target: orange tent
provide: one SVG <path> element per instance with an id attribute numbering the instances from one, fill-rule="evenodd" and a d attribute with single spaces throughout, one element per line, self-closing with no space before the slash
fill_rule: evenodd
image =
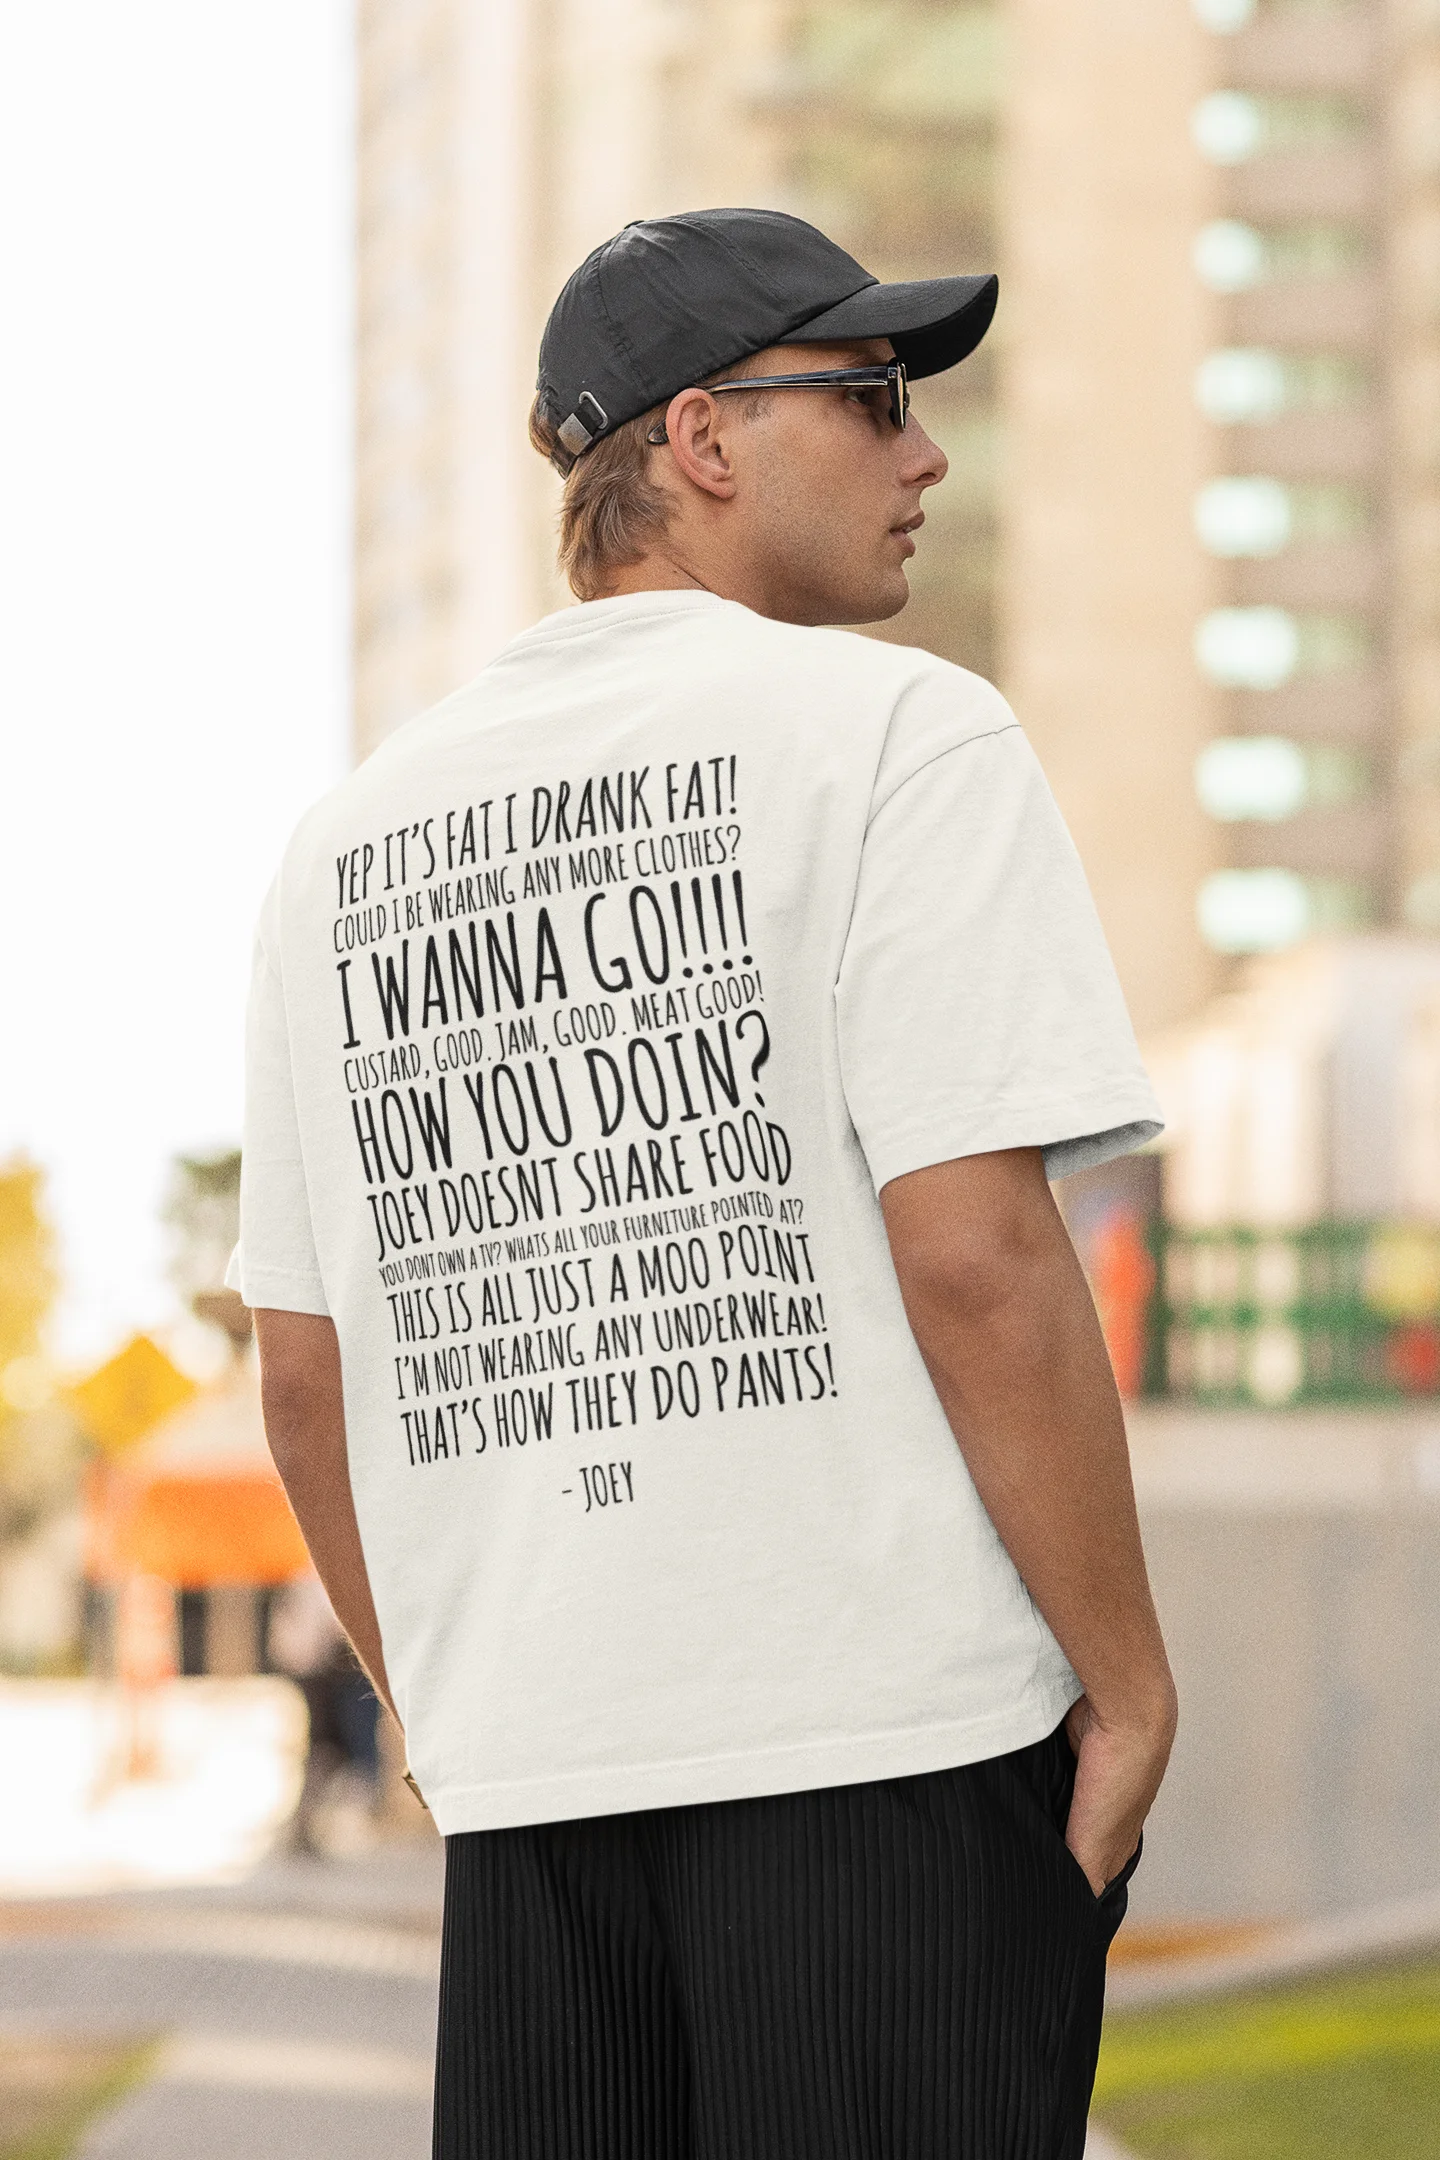
<path id="1" fill-rule="evenodd" d="M 170 1409 L 140 1438 L 92 1465 L 86 1488 L 87 1572 L 93 1580 L 116 1583 L 139 1574 L 156 1578 L 180 1589 L 203 1589 L 221 1585 L 273 1585 L 307 1572 L 309 1557 L 264 1440 L 257 1373 L 250 1360 L 238 1360 L 223 1379 Z"/>

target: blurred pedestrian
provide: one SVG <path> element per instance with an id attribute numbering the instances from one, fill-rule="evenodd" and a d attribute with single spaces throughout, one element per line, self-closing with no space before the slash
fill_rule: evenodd
<path id="1" fill-rule="evenodd" d="M 580 603 L 518 636 L 474 682 L 398 732 L 300 826 L 262 916 L 252 1008 L 239 1283 L 257 1314 L 270 1442 L 338 1614 L 405 1728 L 410 1762 L 448 1844 L 435 2152 L 443 2160 L 1079 2160 L 1098 2040 L 1105 1961 L 1173 1732 L 1173 1690 L 1145 1576 L 1119 1406 L 1090 1297 L 1046 1182 L 1153 1137 L 1159 1121 L 1077 859 L 1014 716 L 989 684 L 924 652 L 838 632 L 903 609 L 925 495 L 948 462 L 910 410 L 910 382 L 963 362 L 990 325 L 997 285 L 986 275 L 883 286 L 813 227 L 773 211 L 714 210 L 630 225 L 572 275 L 546 325 L 531 437 L 564 476 L 559 554 Z"/>
<path id="2" fill-rule="evenodd" d="M 326 1851 L 325 1818 L 339 1807 L 349 1812 L 373 1813 L 379 1790 L 378 1700 L 373 1686 L 361 1667 L 317 1574 L 304 1574 L 279 1587 L 270 1603 L 266 1634 L 267 1664 L 292 1680 L 304 1695 L 307 1712 L 307 1746 L 302 1788 L 291 1830 L 292 1843 L 298 1851 L 314 1853 Z"/>

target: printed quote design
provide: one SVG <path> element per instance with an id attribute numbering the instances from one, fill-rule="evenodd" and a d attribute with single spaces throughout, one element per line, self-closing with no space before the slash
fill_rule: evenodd
<path id="1" fill-rule="evenodd" d="M 398 1440 L 415 1470 L 523 1449 L 560 1472 L 559 1490 L 587 1513 L 637 1499 L 636 1459 L 607 1452 L 641 1429 L 673 1431 L 705 1412 L 728 1415 L 814 1402 L 838 1392 L 822 1285 L 789 1135 L 766 1098 L 773 1049 L 760 962 L 747 914 L 734 755 L 538 783 L 363 839 L 335 858 L 337 1008 L 359 1186 L 389 1319 Z"/>

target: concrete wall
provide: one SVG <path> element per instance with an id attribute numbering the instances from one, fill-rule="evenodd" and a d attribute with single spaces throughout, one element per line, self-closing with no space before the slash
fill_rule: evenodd
<path id="1" fill-rule="evenodd" d="M 1207 1414 L 1142 1408 L 1131 1414 L 1132 1452 L 1152 1577 L 1183 1703 L 1180 1734 L 1131 1899 L 1136 1918 L 1303 1916 L 1432 1891 L 1440 1884 L 1440 1415 L 1404 1412 Z"/>

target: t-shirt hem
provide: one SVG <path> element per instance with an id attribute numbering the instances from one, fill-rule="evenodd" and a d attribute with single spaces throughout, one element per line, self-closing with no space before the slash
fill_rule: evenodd
<path id="1" fill-rule="evenodd" d="M 245 1306 L 291 1311 L 319 1317 L 330 1317 L 329 1308 L 322 1283 L 318 1277 L 296 1271 L 254 1267 L 233 1260 L 226 1274 L 226 1286 L 238 1291 Z"/>
<path id="2" fill-rule="evenodd" d="M 424 1793 L 436 1824 L 443 1836 L 819 1789 L 926 1774 L 1005 1754 L 1047 1737 L 1082 1692 L 1069 1670 L 1033 1684 L 1019 1701 L 985 1718 L 863 1735 L 741 1754 L 598 1768 L 494 1785 L 454 1786 Z"/>
<path id="3" fill-rule="evenodd" d="M 1142 1117 L 1105 1129 L 1045 1147 L 1044 1154 L 1047 1179 L 1054 1181 L 1097 1167 L 1145 1147 L 1158 1138 L 1164 1129 L 1162 1121 L 1153 1116 Z"/>
<path id="4" fill-rule="evenodd" d="M 950 1160 L 1016 1148 L 1038 1146 L 1045 1154 L 1047 1175 L 1054 1179 L 1144 1146 L 1164 1129 L 1153 1097 L 1146 1088 L 1130 1088 L 1075 1099 L 996 1108 L 982 1118 L 894 1135 L 885 1146 L 866 1149 L 875 1192 L 897 1177 Z"/>

